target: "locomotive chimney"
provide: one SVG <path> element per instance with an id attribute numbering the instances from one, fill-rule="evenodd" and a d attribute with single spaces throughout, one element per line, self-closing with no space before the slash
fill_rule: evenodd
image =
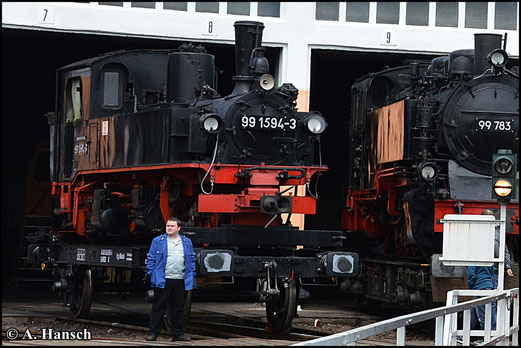
<path id="1" fill-rule="evenodd" d="M 487 60 L 488 54 L 495 49 L 501 48 L 502 34 L 475 34 L 474 66 L 474 76 L 480 75 L 490 67 L 490 65 Z"/>
<path id="2" fill-rule="evenodd" d="M 236 74 L 233 78 L 235 85 L 231 95 L 243 94 L 249 92 L 250 88 L 250 84 L 254 77 L 250 72 L 249 69 L 250 62 L 252 58 L 252 51 L 256 48 L 261 47 L 262 41 L 262 36 L 264 25 L 262 22 L 250 21 L 238 21 L 234 23 L 235 31 L 235 58 Z"/>

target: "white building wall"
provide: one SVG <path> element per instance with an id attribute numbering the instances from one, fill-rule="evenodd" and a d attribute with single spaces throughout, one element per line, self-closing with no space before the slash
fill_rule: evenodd
<path id="1" fill-rule="evenodd" d="M 446 54 L 457 49 L 474 47 L 474 33 L 508 33 L 507 50 L 513 57 L 519 58 L 519 12 L 517 16 L 517 30 L 495 30 L 494 25 L 495 3 L 490 2 L 488 8 L 488 29 L 465 29 L 465 2 L 459 3 L 458 28 L 435 27 L 436 2 L 429 3 L 429 26 L 405 25 L 406 3 L 400 2 L 400 24 L 376 24 L 376 2 L 370 2 L 369 23 L 345 22 L 346 2 L 339 3 L 339 21 L 315 20 L 316 2 L 280 2 L 280 18 L 257 16 L 257 2 L 250 2 L 250 16 L 227 15 L 227 2 L 220 2 L 219 13 L 206 13 L 196 12 L 196 2 L 188 2 L 186 11 L 163 10 L 163 3 L 157 1 L 154 9 L 131 7 L 131 2 L 124 2 L 123 7 L 100 5 L 96 2 L 85 3 L 63 2 L 2 2 L 2 28 L 11 28 L 133 37 L 234 44 L 234 22 L 238 20 L 261 20 L 265 25 L 263 40 L 265 46 L 281 47 L 282 51 L 278 85 L 287 82 L 293 83 L 300 91 L 299 106 L 300 110 L 308 110 L 310 82 L 311 52 L 314 48 L 364 52 L 388 52 L 438 54 Z M 211 24 L 212 32 L 208 32 Z"/>

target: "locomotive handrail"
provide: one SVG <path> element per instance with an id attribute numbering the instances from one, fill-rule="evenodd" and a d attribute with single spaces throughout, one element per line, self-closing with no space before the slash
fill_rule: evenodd
<path id="1" fill-rule="evenodd" d="M 463 109 L 459 112 L 464 113 L 480 114 L 491 115 L 489 114 L 498 115 L 517 115 L 519 114 L 515 112 L 503 111 L 493 111 L 485 110 L 487 111 L 477 110 L 463 110 Z"/>

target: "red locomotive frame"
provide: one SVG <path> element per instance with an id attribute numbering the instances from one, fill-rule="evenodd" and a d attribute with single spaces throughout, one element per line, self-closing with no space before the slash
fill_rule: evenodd
<path id="1" fill-rule="evenodd" d="M 93 190 L 100 187 L 110 188 L 111 183 L 104 183 L 97 180 L 99 174 L 109 174 L 119 182 L 126 182 L 126 188 L 139 184 L 139 178 L 146 178 L 147 186 L 161 186 L 160 207 L 165 222 L 172 214 L 169 197 L 169 183 L 171 177 L 179 178 L 184 182 L 185 196 L 190 200 L 198 200 L 198 212 L 203 213 L 212 213 L 212 223 L 207 222 L 206 226 L 198 227 L 210 227 L 218 225 L 219 215 L 223 213 L 232 214 L 231 223 L 241 225 L 259 225 L 266 224 L 270 217 L 259 213 L 259 201 L 262 196 L 269 195 L 275 195 L 279 190 L 279 177 L 283 174 L 295 177 L 299 174 L 306 173 L 298 178 L 289 178 L 284 184 L 290 186 L 305 185 L 315 173 L 327 171 L 327 167 L 300 167 L 293 169 L 287 166 L 283 169 L 273 170 L 273 166 L 262 166 L 245 165 L 241 166 L 241 170 L 248 170 L 250 174 L 249 180 L 251 184 L 239 193 L 217 194 L 197 194 L 195 189 L 199 184 L 197 172 L 207 172 L 210 168 L 210 164 L 201 164 L 187 163 L 185 164 L 172 164 L 157 166 L 144 166 L 129 168 L 93 170 L 78 172 L 74 180 L 69 183 L 53 182 L 51 192 L 59 203 L 60 213 L 72 213 L 73 229 L 58 231 L 58 235 L 65 236 L 70 233 L 85 235 L 86 216 L 90 214 L 89 204 L 85 204 L 93 194 Z M 211 168 L 209 178 L 213 185 L 238 185 L 241 181 L 236 175 L 238 169 L 236 165 L 218 163 Z M 316 199 L 309 196 L 293 196 L 289 193 L 292 198 L 292 214 L 316 214 Z M 132 212 L 130 194 L 117 191 L 117 187 L 113 187 L 111 194 L 128 200 L 126 207 Z M 273 225 L 281 225 L 281 220 L 274 220 Z"/>

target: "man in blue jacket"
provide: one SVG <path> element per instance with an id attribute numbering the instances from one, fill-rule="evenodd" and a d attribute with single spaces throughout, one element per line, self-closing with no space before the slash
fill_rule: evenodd
<path id="1" fill-rule="evenodd" d="M 146 271 L 150 278 L 151 284 L 154 289 L 154 296 L 150 319 L 150 330 L 146 340 L 155 342 L 162 328 L 164 316 L 170 306 L 168 313 L 172 313 L 171 323 L 172 341 L 190 341 L 191 339 L 185 335 L 184 304 L 187 291 L 193 289 L 195 274 L 195 254 L 191 240 L 180 233 L 181 223 L 179 219 L 172 217 L 167 220 L 166 227 L 166 233 L 153 239 L 147 256 Z"/>

